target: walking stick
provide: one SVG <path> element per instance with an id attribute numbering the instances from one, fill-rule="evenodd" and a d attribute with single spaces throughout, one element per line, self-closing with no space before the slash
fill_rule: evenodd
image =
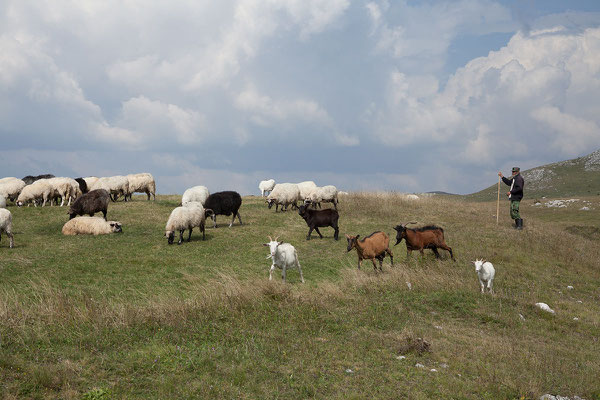
<path id="1" fill-rule="evenodd" d="M 497 210 L 496 214 L 497 224 L 498 226 L 499 220 L 499 209 L 500 191 L 500 186 L 501 178 L 499 175 L 498 180 L 498 186 L 497 203 Z"/>

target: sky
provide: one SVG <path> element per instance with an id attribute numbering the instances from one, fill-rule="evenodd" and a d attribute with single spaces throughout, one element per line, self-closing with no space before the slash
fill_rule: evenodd
<path id="1" fill-rule="evenodd" d="M 339 190 L 421 192 L 438 190 L 466 194 L 496 183 L 499 169 L 508 174 L 513 165 L 524 169 L 588 154 L 600 147 L 600 1 L 516 0 L 391 1 L 305 0 L 76 1 L 0 0 L 0 177 L 51 173 L 57 176 L 107 176 L 150 171 L 155 177 L 159 194 L 174 194 L 196 185 L 206 185 L 210 191 L 236 190 L 243 194 L 258 194 L 258 182 L 272 178 L 279 182 L 315 181 L 319 185 L 336 185 Z"/>

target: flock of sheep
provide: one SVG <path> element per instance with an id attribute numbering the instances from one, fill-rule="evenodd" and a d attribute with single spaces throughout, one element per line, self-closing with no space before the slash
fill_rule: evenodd
<path id="1" fill-rule="evenodd" d="M 61 230 L 64 235 L 91 234 L 96 235 L 122 232 L 122 224 L 117 221 L 106 221 L 109 201 L 116 201 L 122 196 L 124 201 L 130 201 L 133 193 L 146 193 L 149 199 L 155 198 L 156 186 L 154 178 L 148 172 L 123 176 L 77 178 L 55 177 L 51 175 L 29 176 L 22 179 L 12 178 L 0 178 L 0 235 L 5 232 L 10 240 L 10 249 L 15 245 L 12 230 L 12 215 L 6 208 L 6 201 L 12 201 L 18 206 L 31 205 L 52 205 L 60 199 L 62 207 L 67 201 L 70 217 Z M 259 188 L 270 210 L 273 205 L 285 212 L 291 205 L 305 221 L 309 229 L 306 239 L 310 240 L 313 229 L 322 237 L 319 227 L 333 227 L 334 239 L 338 240 L 339 229 L 338 224 L 339 216 L 337 208 L 339 191 L 332 185 L 319 187 L 312 181 L 276 184 L 274 179 L 259 182 Z M 196 186 L 185 190 L 179 206 L 172 210 L 165 227 L 165 235 L 169 244 L 174 243 L 175 235 L 179 233 L 178 245 L 182 243 L 184 232 L 188 230 L 188 243 L 194 228 L 199 228 L 204 241 L 206 218 L 211 217 L 215 229 L 217 215 L 232 216 L 230 228 L 237 217 L 241 226 L 242 222 L 239 210 L 243 201 L 239 193 L 232 191 L 219 192 L 211 194 L 205 186 Z M 407 224 L 396 225 L 397 238 L 396 245 L 405 239 L 408 255 L 413 250 L 431 249 L 439 258 L 438 248 L 447 250 L 454 261 L 452 249 L 445 243 L 443 229 L 433 225 L 415 229 L 407 228 Z M 348 243 L 347 251 L 357 250 L 359 270 L 364 259 L 371 260 L 376 271 L 376 258 L 381 271 L 384 257 L 389 256 L 393 266 L 393 254 L 389 247 L 389 237 L 385 232 L 377 231 L 364 238 L 346 235 Z M 286 280 L 287 269 L 293 268 L 299 270 L 301 281 L 304 280 L 296 249 L 290 244 L 269 237 L 269 242 L 264 244 L 271 250 L 268 256 L 272 261 L 269 279 L 276 268 L 282 269 L 282 280 Z M 482 293 L 487 289 L 492 293 L 495 270 L 492 264 L 483 260 L 474 261 L 479 279 Z M 322 203 L 332 203 L 333 208 L 321 209 Z M 99 212 L 103 212 L 103 218 L 93 216 Z"/>

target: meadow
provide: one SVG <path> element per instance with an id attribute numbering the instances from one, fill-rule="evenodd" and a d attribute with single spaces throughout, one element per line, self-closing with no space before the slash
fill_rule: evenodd
<path id="1" fill-rule="evenodd" d="M 496 202 L 437 196 L 410 202 L 392 193 L 356 193 L 340 198 L 340 241 L 334 241 L 332 228 L 321 229 L 326 238 L 305 241 L 308 228 L 295 210 L 277 214 L 258 197 L 245 196 L 240 211 L 244 225 L 227 226 L 231 218 L 218 216 L 219 228 L 207 227 L 205 242 L 195 230 L 190 243 L 169 246 L 163 232 L 166 220 L 181 197 L 162 195 L 149 203 L 140 195 L 131 202 L 110 203 L 108 219 L 123 222 L 122 235 L 64 237 L 59 231 L 68 218 L 66 207 L 8 207 L 13 214 L 15 249 L 9 249 L 5 235 L 0 243 L 0 397 L 5 399 L 40 398 L 60 399 L 185 398 L 287 399 L 440 398 L 481 399 L 534 399 L 546 393 L 600 400 L 600 196 L 587 197 L 589 211 L 580 211 L 581 203 L 562 208 L 535 207 L 529 198 L 521 204 L 526 229 L 519 232 L 512 228 L 506 201 L 501 204 L 500 225 L 496 225 Z M 358 270 L 355 250 L 347 254 L 344 233 L 366 235 L 382 229 L 395 241 L 394 225 L 410 221 L 443 226 L 447 244 L 453 248 L 457 261 L 453 263 L 444 251 L 439 261 L 427 250 L 423 258 L 416 252 L 407 258 L 405 243 L 393 247 L 394 267 L 386 257 L 382 273 L 376 273 L 368 261 Z M 279 271 L 269 282 L 268 234 L 295 245 L 306 281 L 303 285 L 296 270 L 288 271 L 288 282 L 282 284 Z M 472 260 L 484 257 L 496 266 L 495 294 L 482 296 Z M 557 312 L 553 315 L 539 310 L 534 303 L 545 302 Z"/>

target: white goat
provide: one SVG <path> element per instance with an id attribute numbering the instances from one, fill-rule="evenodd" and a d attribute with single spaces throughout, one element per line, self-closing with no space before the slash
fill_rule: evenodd
<path id="1" fill-rule="evenodd" d="M 269 280 L 272 280 L 272 274 L 276 267 L 282 270 L 282 280 L 286 282 L 286 270 L 289 268 L 298 268 L 300 275 L 301 282 L 304 283 L 304 280 L 300 264 L 298 258 L 296 250 L 290 243 L 277 242 L 277 236 L 274 240 L 269 236 L 269 242 L 262 245 L 270 248 L 270 254 L 266 257 L 272 259 L 272 264 L 270 269 Z"/>
<path id="2" fill-rule="evenodd" d="M 493 281 L 495 274 L 495 270 L 493 265 L 489 262 L 482 259 L 482 260 L 473 261 L 479 280 L 481 288 L 481 293 L 484 293 L 486 286 L 490 293 L 493 293 Z"/>
<path id="3" fill-rule="evenodd" d="M 274 179 L 270 179 L 268 180 L 264 180 L 259 183 L 259 189 L 261 192 L 261 197 L 264 197 L 266 193 L 268 195 L 273 189 L 275 185 L 275 181 Z"/>

